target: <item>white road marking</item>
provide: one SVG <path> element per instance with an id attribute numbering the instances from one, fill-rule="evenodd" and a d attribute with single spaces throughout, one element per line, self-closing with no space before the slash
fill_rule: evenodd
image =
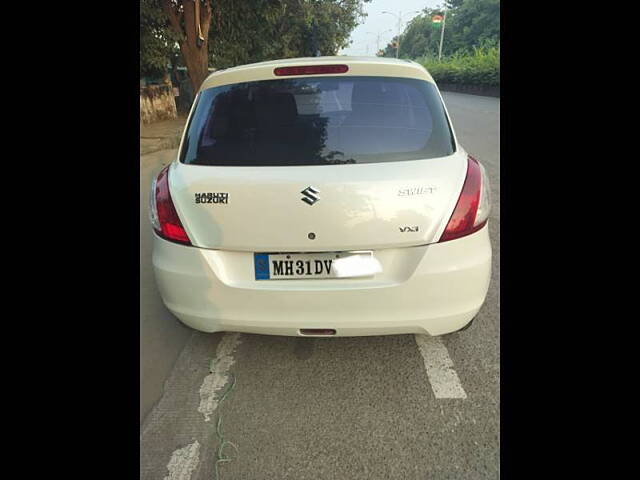
<path id="1" fill-rule="evenodd" d="M 199 449 L 200 445 L 197 439 L 195 442 L 173 452 L 171 459 L 167 467 L 169 471 L 169 475 L 164 477 L 164 480 L 190 480 L 192 473 L 198 464 L 199 458 Z"/>
<path id="2" fill-rule="evenodd" d="M 428 335 L 422 335 L 416 334 L 415 337 L 420 352 L 422 356 L 432 389 L 436 398 L 460 398 L 465 399 L 467 396 L 453 367 L 453 363 L 444 344 L 439 337 L 432 337 Z"/>
<path id="3" fill-rule="evenodd" d="M 218 406 L 219 398 L 218 393 L 223 393 L 229 378 L 227 374 L 230 368 L 235 362 L 233 354 L 240 341 L 240 333 L 226 333 L 222 338 L 216 350 L 216 356 L 212 364 L 213 365 L 212 372 L 206 376 L 200 388 L 200 403 L 197 410 L 205 416 L 205 422 L 210 422 L 211 416 Z"/>

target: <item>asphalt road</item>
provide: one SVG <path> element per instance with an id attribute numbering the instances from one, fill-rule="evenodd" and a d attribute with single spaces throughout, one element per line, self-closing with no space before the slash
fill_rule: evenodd
<path id="1" fill-rule="evenodd" d="M 169 164 L 175 157 L 177 150 L 165 150 L 141 157 L 140 180 L 140 343 L 140 423 L 162 396 L 164 383 L 172 369 L 179 354 L 192 334 L 192 330 L 183 325 L 165 308 L 159 295 L 151 266 L 151 240 L 152 236 L 148 213 L 149 192 L 152 179 L 164 165 Z"/>
<path id="2" fill-rule="evenodd" d="M 444 351 L 464 398 L 444 398 L 436 394 L 439 381 L 427 365 L 414 335 L 378 337 L 315 339 L 252 335 L 187 333 L 162 307 L 150 273 L 149 240 L 141 230 L 141 277 L 152 282 L 141 289 L 147 327 L 161 330 L 155 337 L 166 339 L 172 350 L 167 356 L 175 359 L 177 345 L 186 342 L 166 383 L 165 392 L 141 426 L 141 479 L 198 480 L 215 478 L 216 452 L 221 443 L 216 433 L 216 423 L 220 414 L 223 438 L 235 446 L 226 444 L 223 453 L 234 459 L 219 464 L 220 479 L 492 479 L 499 478 L 500 427 L 499 378 L 500 196 L 499 99 L 452 93 L 443 93 L 461 144 L 486 166 L 492 185 L 492 211 L 489 225 L 493 251 L 493 275 L 487 300 L 471 329 L 438 339 L 434 346 Z M 209 371 L 213 359 L 226 366 L 226 385 L 215 398 L 233 384 L 234 388 L 217 408 L 209 395 L 217 377 Z M 175 150 L 147 156 L 142 165 L 149 173 L 174 157 Z M 155 361 L 164 356 L 161 347 L 153 347 Z M 141 210 L 146 217 L 146 194 L 143 190 Z"/>

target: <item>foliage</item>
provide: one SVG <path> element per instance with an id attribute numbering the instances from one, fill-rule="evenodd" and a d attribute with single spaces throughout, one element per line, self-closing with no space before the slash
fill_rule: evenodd
<path id="1" fill-rule="evenodd" d="M 491 45 L 498 46 L 500 37 L 500 0 L 458 0 L 454 2 L 450 1 L 447 3 L 453 7 L 447 14 L 445 33 L 445 41 L 443 45 L 443 54 L 451 54 L 461 50 L 470 53 L 474 47 L 482 45 Z"/>
<path id="2" fill-rule="evenodd" d="M 167 72 L 167 68 L 173 57 L 178 54 L 175 37 L 168 27 L 167 20 L 161 9 L 158 0 L 140 0 L 140 76 L 156 78 L 162 76 Z"/>
<path id="3" fill-rule="evenodd" d="M 251 2 L 237 2 L 233 0 L 218 0 L 214 6 L 214 15 L 209 35 L 210 43 L 210 65 L 216 68 L 222 68 L 272 59 L 311 56 L 319 49 L 321 55 L 335 55 L 339 49 L 347 46 L 350 33 L 364 19 L 363 4 L 372 0 L 255 0 Z"/>
<path id="4" fill-rule="evenodd" d="M 187 68 L 187 73 L 194 91 L 196 91 L 208 75 L 208 34 L 210 30 L 213 8 L 211 0 L 160 0 L 160 6 L 168 21 L 172 33 L 176 36 L 182 58 Z"/>
<path id="5" fill-rule="evenodd" d="M 471 54 L 460 51 L 440 61 L 433 57 L 416 59 L 419 63 L 423 64 L 437 83 L 445 83 L 496 86 L 500 86 L 500 51 L 498 47 L 492 47 L 487 43 L 482 46 L 473 48 Z"/>
<path id="6" fill-rule="evenodd" d="M 391 58 L 395 58 L 396 51 L 397 45 L 398 37 L 396 34 L 391 40 L 385 47 L 384 49 L 380 50 L 377 54 L 377 56 Z"/>
<path id="7" fill-rule="evenodd" d="M 437 56 L 438 52 L 441 28 L 432 23 L 432 17 L 437 14 L 442 15 L 443 11 L 440 9 L 425 8 L 422 14 L 416 17 L 408 24 L 401 37 L 401 41 L 399 53 L 399 58 L 416 58 L 420 56 Z"/>
<path id="8" fill-rule="evenodd" d="M 407 26 L 400 37 L 399 58 L 415 59 L 426 67 L 437 82 L 444 83 L 458 83 L 493 86 L 500 85 L 500 60 L 499 56 L 500 36 L 500 0 L 445 0 L 447 10 L 445 19 L 442 62 L 438 61 L 440 38 L 442 26 L 434 25 L 431 20 L 433 15 L 445 13 L 443 8 L 425 8 L 422 14 L 414 18 Z M 395 57 L 396 51 L 394 45 L 398 38 L 394 38 L 378 55 L 388 57 Z"/>
<path id="9" fill-rule="evenodd" d="M 487 46 L 499 46 L 500 32 L 500 0 L 446 0 L 447 9 L 444 28 L 443 55 L 451 55 L 457 52 L 473 52 L 474 47 Z M 438 55 L 439 46 L 442 26 L 434 25 L 431 20 L 432 16 L 437 14 L 444 15 L 444 9 L 440 7 L 435 9 L 425 8 L 422 14 L 414 18 L 407 26 L 400 36 L 400 46 L 399 57 L 411 59 L 422 57 L 433 57 Z M 397 39 L 394 37 L 381 56 L 390 57 L 395 57 L 395 48 L 390 44 Z"/>
<path id="10" fill-rule="evenodd" d="M 254 0 L 248 1 L 226 0 L 205 0 L 202 5 L 210 6 L 212 12 L 207 41 L 209 67 L 222 68 L 272 59 L 311 56 L 318 49 L 322 55 L 334 55 L 342 48 L 348 46 L 350 33 L 364 18 L 363 4 L 372 0 Z M 170 27 L 166 13 L 161 9 L 161 0 L 140 0 L 140 76 L 159 76 L 166 72 L 169 64 L 184 64 L 184 44 L 182 54 L 177 46 L 176 41 L 185 42 L 184 34 L 178 34 Z M 178 16 L 178 25 L 184 30 L 184 20 L 181 15 L 183 9 L 182 2 L 173 0 Z"/>

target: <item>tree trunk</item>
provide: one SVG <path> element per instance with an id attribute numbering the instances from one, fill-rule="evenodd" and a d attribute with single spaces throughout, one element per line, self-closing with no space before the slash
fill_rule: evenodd
<path id="1" fill-rule="evenodd" d="M 172 30 L 178 34 L 180 50 L 195 94 L 208 75 L 208 34 L 210 27 L 212 12 L 210 0 L 206 0 L 200 4 L 199 17 L 196 22 L 196 6 L 194 0 L 162 0 L 162 7 L 169 20 Z M 204 40 L 198 42 L 199 32 Z M 200 26 L 200 32 L 198 30 L 198 22 Z"/>
<path id="2" fill-rule="evenodd" d="M 208 75 L 208 56 L 206 48 L 207 44 L 205 40 L 201 49 L 196 49 L 190 48 L 183 43 L 180 44 L 180 48 L 194 92 L 197 92 L 200 86 Z"/>

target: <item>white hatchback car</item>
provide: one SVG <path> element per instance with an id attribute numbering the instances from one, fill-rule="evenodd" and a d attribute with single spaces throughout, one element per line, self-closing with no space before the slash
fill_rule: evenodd
<path id="1" fill-rule="evenodd" d="M 154 232 L 153 264 L 159 290 L 167 308 L 186 325 L 205 332 L 229 331 L 296 336 L 347 336 L 422 333 L 440 335 L 463 329 L 472 321 L 485 300 L 491 273 L 491 249 L 487 223 L 490 207 L 488 178 L 481 164 L 465 152 L 458 143 L 441 96 L 431 76 L 420 64 L 402 60 L 347 56 L 289 59 L 241 66 L 215 72 L 203 82 L 191 110 L 176 160 L 160 172 L 153 184 L 150 209 Z"/>

